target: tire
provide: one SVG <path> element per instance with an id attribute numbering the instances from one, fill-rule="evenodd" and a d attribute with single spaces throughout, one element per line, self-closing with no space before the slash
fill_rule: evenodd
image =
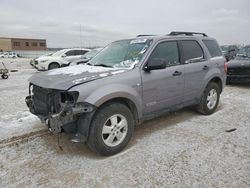
<path id="1" fill-rule="evenodd" d="M 48 70 L 50 70 L 60 68 L 60 65 L 59 64 L 54 62 L 54 63 L 49 64 Z"/>
<path id="2" fill-rule="evenodd" d="M 210 82 L 207 86 L 200 101 L 200 102 L 197 107 L 197 111 L 201 113 L 201 114 L 208 115 L 213 114 L 216 109 L 218 105 L 220 97 L 220 90 L 219 86 L 215 83 L 214 82 Z M 210 97 L 210 101 L 209 99 Z"/>
<path id="3" fill-rule="evenodd" d="M 127 145 L 133 134 L 135 121 L 131 112 L 128 107 L 120 103 L 109 103 L 98 110 L 94 116 L 90 128 L 90 132 L 88 137 L 87 144 L 90 148 L 90 149 L 99 154 L 105 156 L 113 155 L 123 150 Z M 112 123 L 111 121 L 112 118 Z"/>
<path id="4" fill-rule="evenodd" d="M 2 79 L 8 79 L 8 75 L 6 74 L 2 74 L 1 78 L 2 76 Z"/>

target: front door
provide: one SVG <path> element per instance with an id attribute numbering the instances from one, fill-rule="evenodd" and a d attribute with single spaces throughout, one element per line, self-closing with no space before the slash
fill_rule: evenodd
<path id="1" fill-rule="evenodd" d="M 155 48 L 149 57 L 148 62 L 153 59 L 161 59 L 167 61 L 167 67 L 164 69 L 156 70 L 152 70 L 149 72 L 142 71 L 141 76 L 142 74 L 143 98 L 144 110 L 144 114 L 149 114 L 152 112 L 161 111 L 159 110 L 167 109 L 178 104 L 182 103 L 184 84 L 184 66 L 180 62 L 180 58 L 178 44 L 176 41 L 165 41 L 159 43 Z"/>

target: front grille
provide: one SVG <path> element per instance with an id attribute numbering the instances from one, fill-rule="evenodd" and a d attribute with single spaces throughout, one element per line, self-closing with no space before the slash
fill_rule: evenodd
<path id="1" fill-rule="evenodd" d="M 228 74 L 231 75 L 246 75 L 250 76 L 250 68 L 246 67 L 240 67 L 238 68 L 229 68 L 228 70 Z"/>
<path id="2" fill-rule="evenodd" d="M 60 93 L 56 90 L 49 89 L 40 87 L 35 85 L 31 85 L 33 86 L 32 92 L 33 92 L 32 98 L 33 102 L 34 110 L 36 114 L 44 115 L 48 115 L 50 113 L 54 113 L 58 112 L 60 107 L 59 103 L 60 97 Z"/>

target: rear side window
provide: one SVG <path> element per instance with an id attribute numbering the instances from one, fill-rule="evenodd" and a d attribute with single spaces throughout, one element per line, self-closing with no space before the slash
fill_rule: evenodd
<path id="1" fill-rule="evenodd" d="M 222 53 L 216 41 L 212 40 L 203 40 L 203 41 L 209 52 L 212 57 L 222 56 Z"/>
<path id="2" fill-rule="evenodd" d="M 181 41 L 183 49 L 184 62 L 192 60 L 198 60 L 196 61 L 191 61 L 193 62 L 197 62 L 202 59 L 204 59 L 204 55 L 203 51 L 201 47 L 197 41 Z"/>
<path id="3" fill-rule="evenodd" d="M 153 52 L 152 53 L 149 59 L 149 62 L 152 59 L 156 58 L 159 59 L 163 59 L 167 62 L 167 66 L 172 66 L 180 64 L 179 58 L 179 54 L 177 42 L 176 41 L 172 41 L 170 42 L 163 42 L 157 45 Z"/>

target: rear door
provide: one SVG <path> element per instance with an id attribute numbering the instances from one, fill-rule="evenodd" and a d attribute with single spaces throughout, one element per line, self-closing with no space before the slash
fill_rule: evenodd
<path id="1" fill-rule="evenodd" d="M 87 52 L 89 51 L 86 50 L 75 50 L 75 58 L 76 60 L 81 59 L 82 55 L 83 55 Z"/>
<path id="2" fill-rule="evenodd" d="M 156 70 L 152 70 L 149 72 L 142 71 L 141 76 L 142 74 L 143 98 L 144 110 L 144 114 L 150 114 L 154 112 L 159 111 L 163 109 L 167 109 L 178 104 L 182 103 L 184 84 L 184 66 L 180 62 L 179 48 L 177 41 L 164 41 L 159 43 L 154 49 L 149 58 L 147 62 L 154 58 L 166 60 L 168 66 L 164 69 Z"/>
<path id="3" fill-rule="evenodd" d="M 195 40 L 182 40 L 181 43 L 183 56 L 182 56 L 184 64 L 185 79 L 184 94 L 184 101 L 187 102 L 191 102 L 200 98 L 201 91 L 203 87 L 205 81 L 205 77 L 210 68 L 211 68 L 209 62 L 205 56 L 205 54 L 199 42 Z"/>

